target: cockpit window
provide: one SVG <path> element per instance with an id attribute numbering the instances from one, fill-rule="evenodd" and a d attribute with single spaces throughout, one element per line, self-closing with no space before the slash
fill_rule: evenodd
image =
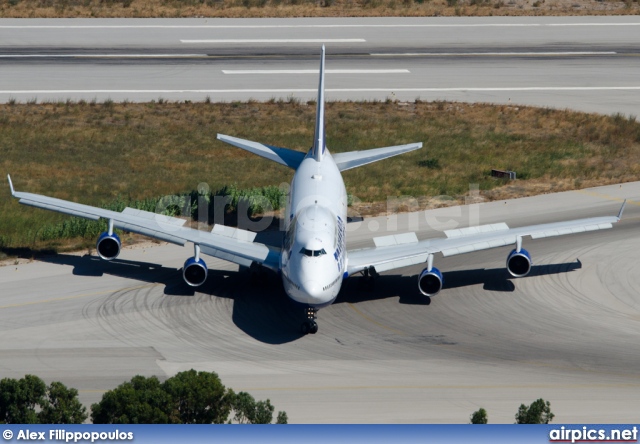
<path id="1" fill-rule="evenodd" d="M 302 248 L 300 252 L 302 254 L 309 257 L 317 257 L 326 254 L 326 253 L 325 249 L 317 250 L 311 250 L 304 248 Z"/>

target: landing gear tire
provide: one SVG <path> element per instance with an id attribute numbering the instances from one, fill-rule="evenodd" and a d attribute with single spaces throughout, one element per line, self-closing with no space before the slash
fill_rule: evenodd
<path id="1" fill-rule="evenodd" d="M 318 330 L 318 326 L 316 321 L 317 317 L 317 309 L 309 306 L 306 310 L 306 314 L 307 318 L 303 323 L 301 327 L 302 334 L 316 334 Z"/>
<path id="2" fill-rule="evenodd" d="M 311 320 L 307 320 L 302 324 L 301 329 L 302 333 L 306 335 L 309 334 L 316 334 L 318 330 L 318 326 L 316 322 Z"/>

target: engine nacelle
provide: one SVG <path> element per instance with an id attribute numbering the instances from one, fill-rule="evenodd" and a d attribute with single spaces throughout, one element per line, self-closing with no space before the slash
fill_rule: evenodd
<path id="1" fill-rule="evenodd" d="M 208 273 L 208 269 L 206 264 L 200 257 L 197 261 L 195 257 L 191 257 L 184 263 L 183 270 L 183 278 L 187 284 L 193 287 L 197 287 L 201 285 L 206 281 Z"/>
<path id="2" fill-rule="evenodd" d="M 514 277 L 523 277 L 529 274 L 530 270 L 531 272 L 532 261 L 531 257 L 528 251 L 524 249 L 520 249 L 519 253 L 515 248 L 510 253 L 507 258 L 506 266 L 510 274 Z"/>
<path id="3" fill-rule="evenodd" d="M 117 234 L 114 233 L 110 234 L 107 232 L 103 232 L 99 237 L 96 244 L 96 249 L 99 256 L 101 258 L 108 261 L 114 259 L 119 255 L 121 248 L 121 241 Z"/>
<path id="4" fill-rule="evenodd" d="M 443 284 L 443 277 L 441 272 L 436 268 L 432 267 L 430 271 L 426 268 L 422 271 L 419 277 L 418 282 L 418 286 L 421 293 L 426 296 L 434 296 L 438 294 L 442 288 Z"/>

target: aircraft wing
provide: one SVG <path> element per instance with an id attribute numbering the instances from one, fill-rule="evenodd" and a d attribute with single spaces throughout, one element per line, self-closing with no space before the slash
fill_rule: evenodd
<path id="1" fill-rule="evenodd" d="M 371 149 L 359 151 L 354 151 L 338 153 L 332 155 L 334 160 L 340 171 L 344 171 L 350 169 L 371 163 L 394 156 L 422 148 L 422 142 L 389 147 Z"/>
<path id="2" fill-rule="evenodd" d="M 516 245 L 519 238 L 529 237 L 535 239 L 611 228 L 613 223 L 620 221 L 626 200 L 617 216 L 596 217 L 560 222 L 528 226 L 516 228 L 510 228 L 504 223 L 493 224 L 445 231 L 446 238 L 441 238 L 418 241 L 415 233 L 408 233 L 374 238 L 375 247 L 348 251 L 348 263 L 347 270 L 349 275 L 362 271 L 373 266 L 377 272 L 381 272 L 426 262 L 429 254 L 442 253 L 444 257 L 510 245 Z"/>
<path id="3" fill-rule="evenodd" d="M 259 243 L 253 242 L 256 233 L 224 226 L 216 225 L 211 232 L 202 231 L 183 226 L 186 220 L 126 207 L 122 212 L 118 212 L 36 194 L 15 191 L 9 176 L 12 196 L 19 199 L 19 203 L 26 205 L 93 220 L 105 219 L 113 221 L 113 227 L 179 245 L 184 245 L 189 242 L 199 245 L 204 254 L 230 261 L 241 265 L 248 266 L 254 261 L 274 270 L 278 271 L 280 254 L 279 249 Z"/>

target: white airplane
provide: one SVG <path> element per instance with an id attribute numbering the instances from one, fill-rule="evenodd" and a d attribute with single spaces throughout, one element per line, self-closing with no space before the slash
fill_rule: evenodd
<path id="1" fill-rule="evenodd" d="M 347 192 L 340 172 L 421 148 L 423 143 L 331 154 L 325 144 L 324 99 L 324 80 L 325 50 L 323 45 L 321 58 L 314 143 L 307 153 L 272 146 L 219 134 L 217 139 L 294 169 L 286 210 L 286 230 L 281 249 L 254 242 L 255 233 L 217 225 L 209 232 L 183 227 L 185 220 L 129 208 L 121 213 L 35 194 L 15 191 L 8 175 L 12 195 L 23 204 L 94 220 L 108 219 L 108 230 L 99 236 L 96 247 L 99 257 L 108 261 L 117 257 L 121 249 L 121 242 L 114 227 L 180 245 L 194 243 L 194 256 L 186 260 L 183 267 L 183 279 L 193 288 L 201 285 L 207 280 L 207 266 L 201 253 L 246 266 L 257 264 L 280 273 L 286 294 L 305 308 L 306 318 L 302 325 L 302 333 L 316 333 L 318 329 L 316 318 L 317 310 L 334 302 L 345 278 L 358 273 L 373 277 L 381 272 L 426 262 L 418 278 L 418 289 L 426 297 L 436 296 L 443 287 L 443 274 L 432 264 L 436 253 L 448 256 L 509 245 L 516 246 L 507 256 L 506 267 L 513 277 L 524 277 L 530 272 L 532 264 L 531 256 L 522 246 L 522 239 L 528 236 L 534 239 L 609 228 L 622 217 L 624 202 L 617 216 L 597 217 L 523 227 L 513 229 L 502 223 L 445 231 L 446 237 L 421 241 L 412 233 L 374 238 L 375 247 L 348 252 L 346 248 Z"/>

